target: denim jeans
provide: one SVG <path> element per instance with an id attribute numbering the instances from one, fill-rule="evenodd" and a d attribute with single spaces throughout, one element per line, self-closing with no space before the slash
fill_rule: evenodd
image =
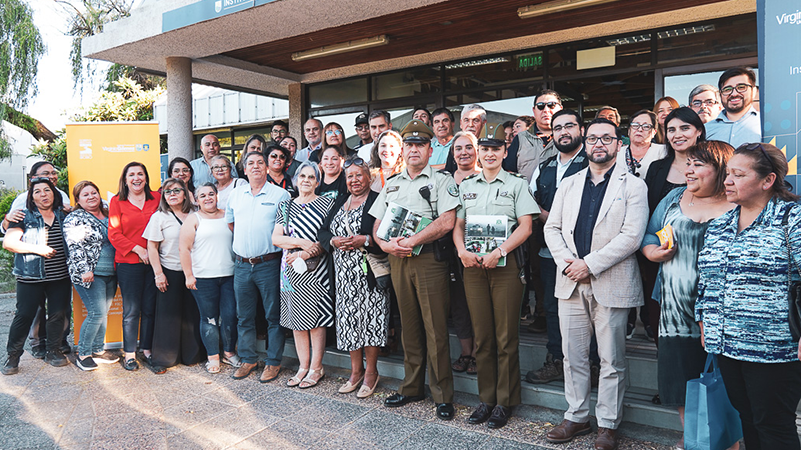
<path id="1" fill-rule="evenodd" d="M 236 302 L 234 294 L 234 276 L 215 278 L 196 278 L 196 290 L 191 291 L 197 303 L 200 314 L 200 326 L 201 338 L 209 356 L 219 355 L 220 341 L 222 339 L 222 347 L 224 352 L 235 352 L 237 340 L 237 321 Z"/>
<path id="2" fill-rule="evenodd" d="M 252 265 L 246 262 L 235 262 L 234 285 L 238 323 L 238 353 L 242 361 L 246 363 L 256 363 L 258 358 L 256 351 L 256 331 L 255 326 L 256 304 L 261 294 L 268 326 L 267 356 L 264 362 L 268 365 L 280 365 L 282 360 L 285 338 L 283 331 L 280 326 L 280 258 Z"/>
<path id="3" fill-rule="evenodd" d="M 116 293 L 117 285 L 116 276 L 100 276 L 96 275 L 90 287 L 86 288 L 78 284 L 74 285 L 86 309 L 86 316 L 81 327 L 77 353 L 81 356 L 90 356 L 94 353 L 102 353 L 104 349 L 104 341 L 106 330 L 108 312 Z"/>
<path id="4" fill-rule="evenodd" d="M 129 353 L 137 351 L 137 338 L 139 342 L 139 347 L 143 350 L 152 350 L 157 287 L 155 286 L 154 273 L 150 265 L 141 263 L 134 264 L 126 263 L 117 263 L 117 277 L 123 299 L 123 335 L 124 351 Z"/>
<path id="5" fill-rule="evenodd" d="M 46 351 L 56 351 L 61 346 L 64 323 L 67 319 L 66 315 L 70 305 L 71 284 L 69 279 L 31 283 L 16 282 L 17 293 L 16 310 L 9 331 L 7 346 L 7 352 L 9 356 L 22 356 L 24 343 L 39 306 L 46 301 L 47 317 L 46 324 L 48 335 L 53 338 L 46 341 Z"/>

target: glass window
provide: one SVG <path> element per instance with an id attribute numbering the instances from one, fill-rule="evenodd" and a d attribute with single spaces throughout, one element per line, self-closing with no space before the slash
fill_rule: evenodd
<path id="1" fill-rule="evenodd" d="M 271 127 L 264 127 L 260 128 L 240 129 L 234 130 L 234 146 L 243 146 L 249 137 L 254 134 L 258 134 L 265 138 L 266 140 L 270 141 L 270 133 Z"/>
<path id="2" fill-rule="evenodd" d="M 453 63 L 446 63 L 445 68 L 445 81 L 447 90 L 458 90 L 484 88 L 501 83 L 516 82 L 535 82 L 543 79 L 543 53 L 539 51 L 531 51 L 512 55 L 488 57 Z"/>
<path id="3" fill-rule="evenodd" d="M 351 148 L 358 144 L 359 140 L 355 130 L 355 119 L 362 112 L 354 112 L 323 115 L 318 115 L 313 117 L 322 121 L 324 127 L 328 124 L 334 122 L 339 124 L 344 129 L 347 144 Z"/>
<path id="4" fill-rule="evenodd" d="M 657 59 L 660 64 L 668 62 L 686 64 L 705 62 L 712 60 L 728 59 L 757 54 L 757 25 L 753 15 L 745 15 L 705 24 L 681 26 L 658 32 Z"/>
<path id="5" fill-rule="evenodd" d="M 431 66 L 433 67 L 418 68 L 410 70 L 390 73 L 378 75 L 373 77 L 373 100 L 383 100 L 397 98 L 408 97 L 441 92 L 440 66 Z"/>
<path id="6" fill-rule="evenodd" d="M 312 108 L 336 105 L 349 104 L 363 102 L 367 102 L 367 78 L 361 78 L 351 79 L 322 84 L 313 85 L 309 86 L 309 100 Z"/>

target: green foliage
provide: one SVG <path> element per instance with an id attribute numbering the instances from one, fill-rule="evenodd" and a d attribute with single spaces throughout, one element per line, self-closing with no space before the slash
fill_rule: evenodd
<path id="1" fill-rule="evenodd" d="M 14 255 L 4 249 L 0 249 L 0 293 L 12 292 L 15 288 L 15 279 L 12 273 Z M 8 212 L 14 200 L 18 196 L 19 191 L 12 189 L 0 189 L 0 217 L 4 217 Z"/>
<path id="2" fill-rule="evenodd" d="M 92 36 L 102 32 L 105 24 L 130 15 L 130 10 L 134 0 L 55 0 L 72 16 L 66 34 L 73 38 L 71 46 L 70 59 L 74 84 L 82 89 L 85 72 L 90 76 L 94 75 L 96 68 L 96 63 L 92 61 L 85 61 L 82 57 L 82 39 Z"/>
<path id="3" fill-rule="evenodd" d="M 146 90 L 131 78 L 124 77 L 112 83 L 118 91 L 103 93 L 96 103 L 81 113 L 74 116 L 73 120 L 80 122 L 109 121 L 145 121 L 153 119 L 153 104 L 165 90 L 159 86 L 150 90 Z"/>
<path id="4" fill-rule="evenodd" d="M 7 107 L 22 109 L 27 105 L 28 100 L 37 94 L 36 81 L 39 58 L 44 54 L 45 48 L 42 38 L 33 21 L 33 11 L 23 0 L 0 0 L 0 122 L 7 117 Z M 0 161 L 11 156 L 10 146 L 1 128 L 0 130 Z"/>
<path id="5" fill-rule="evenodd" d="M 31 148 L 31 156 L 38 156 L 52 163 L 59 171 L 59 175 L 58 182 L 56 187 L 66 192 L 69 191 L 68 181 L 67 158 L 66 130 L 62 129 L 57 134 L 57 138 L 53 142 L 49 142 L 41 140 Z"/>

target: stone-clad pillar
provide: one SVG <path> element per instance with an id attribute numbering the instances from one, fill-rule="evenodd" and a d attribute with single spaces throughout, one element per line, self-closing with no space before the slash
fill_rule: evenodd
<path id="1" fill-rule="evenodd" d="M 192 125 L 192 105 L 192 76 L 191 59 L 183 57 L 167 57 L 166 62 L 167 86 L 168 151 L 170 160 L 179 156 L 190 160 L 194 159 Z"/>
<path id="2" fill-rule="evenodd" d="M 302 83 L 294 83 L 288 85 L 289 117 L 289 131 L 290 135 L 296 138 L 299 149 L 305 146 L 302 142 L 304 138 L 303 131 L 303 126 L 305 121 L 303 115 L 303 101 L 302 97 L 303 87 Z"/>

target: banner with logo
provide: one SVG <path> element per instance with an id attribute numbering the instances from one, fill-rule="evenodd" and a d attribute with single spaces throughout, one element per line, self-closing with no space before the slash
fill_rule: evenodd
<path id="1" fill-rule="evenodd" d="M 789 169 L 787 179 L 793 186 L 796 193 L 801 193 L 798 172 L 798 151 L 801 147 L 801 51 L 801 9 L 797 0 L 757 0 L 757 11 L 760 102 L 763 131 L 763 141 L 774 144 L 784 152 L 788 160 Z"/>
<path id="2" fill-rule="evenodd" d="M 72 198 L 71 188 L 80 181 L 89 180 L 93 182 L 99 187 L 102 198 L 107 202 L 117 193 L 122 170 L 128 162 L 137 161 L 143 163 L 147 169 L 150 179 L 150 188 L 155 191 L 160 185 L 159 131 L 157 122 L 92 122 L 67 124 L 67 160 L 70 188 L 69 193 Z M 118 290 L 109 312 L 106 338 L 107 348 L 120 348 L 122 344 L 122 298 Z M 86 310 L 78 294 L 73 291 L 74 333 L 76 346 L 81 326 L 86 317 Z M 72 204 L 76 204 L 73 197 Z"/>

